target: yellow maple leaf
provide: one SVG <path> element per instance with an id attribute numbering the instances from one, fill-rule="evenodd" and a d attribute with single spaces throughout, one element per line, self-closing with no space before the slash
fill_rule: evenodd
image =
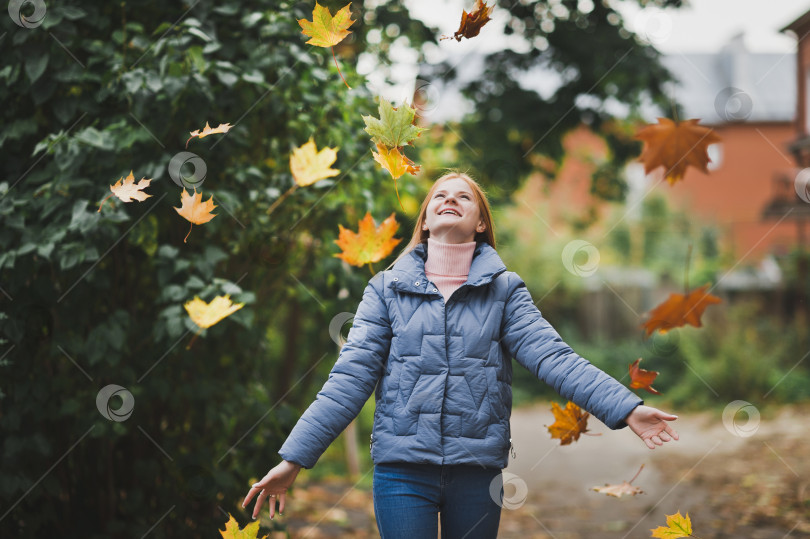
<path id="1" fill-rule="evenodd" d="M 192 224 L 203 224 L 214 218 L 216 214 L 209 213 L 217 206 L 213 204 L 213 194 L 209 200 L 202 202 L 202 193 L 196 193 L 196 189 L 194 189 L 194 194 L 188 194 L 184 187 L 181 196 L 181 208 L 174 207 L 175 210 Z M 191 225 L 189 232 L 184 239 L 184 244 L 191 230 Z"/>
<path id="2" fill-rule="evenodd" d="M 311 136 L 308 142 L 299 147 L 294 149 L 290 157 L 290 169 L 294 178 L 296 183 L 301 187 L 310 185 L 322 179 L 334 176 L 340 173 L 340 170 L 329 168 L 336 160 L 338 146 L 334 148 L 325 147 L 318 152 L 314 140 Z"/>
<path id="3" fill-rule="evenodd" d="M 685 518 L 679 511 L 675 514 L 671 515 L 667 515 L 667 527 L 660 526 L 655 529 L 651 529 L 652 534 L 651 537 L 666 539 L 677 539 L 691 536 L 692 532 L 691 521 L 687 511 Z"/>
<path id="4" fill-rule="evenodd" d="M 379 153 L 372 151 L 375 160 L 385 169 L 389 172 L 394 179 L 397 179 L 407 172 L 415 176 L 421 167 L 417 165 L 406 156 L 400 152 L 399 148 L 394 148 L 390 149 L 385 145 L 377 143 L 376 146 Z"/>
<path id="5" fill-rule="evenodd" d="M 350 3 L 337 11 L 334 17 L 330 13 L 329 9 L 316 2 L 313 11 L 313 20 L 298 19 L 298 23 L 302 28 L 302 33 L 312 38 L 305 43 L 322 47 L 332 47 L 344 39 L 351 31 L 346 29 L 356 21 L 351 19 Z M 332 50 L 333 57 L 339 73 L 347 87 L 351 89 L 340 71 L 333 49 Z"/>
<path id="6" fill-rule="evenodd" d="M 196 137 L 199 138 L 203 138 L 209 135 L 219 133 L 225 133 L 229 131 L 233 126 L 228 123 L 223 124 L 219 124 L 216 128 L 211 128 L 207 121 L 206 124 L 202 131 L 197 130 L 190 132 L 190 136 L 186 143 L 186 149 L 191 139 Z"/>
<path id="7" fill-rule="evenodd" d="M 220 532 L 223 539 L 265 539 L 269 536 L 264 535 L 260 538 L 258 537 L 260 522 L 256 521 L 250 523 L 240 530 L 238 523 L 230 513 L 228 513 L 229 519 L 225 524 L 225 530 L 217 530 Z"/>
<path id="8" fill-rule="evenodd" d="M 110 186 L 111 194 L 104 198 L 101 203 L 97 212 L 100 212 L 105 201 L 113 195 L 125 202 L 130 202 L 133 200 L 142 201 L 153 195 L 141 191 L 150 185 L 152 179 L 143 178 L 135 184 L 132 170 L 126 178 L 122 177 L 114 184 Z"/>
<path id="9" fill-rule="evenodd" d="M 339 239 L 334 241 L 344 252 L 332 255 L 341 259 L 348 263 L 359 267 L 368 264 L 381 260 L 388 256 L 396 245 L 401 242 L 402 238 L 392 238 L 399 226 L 393 212 L 376 228 L 371 213 L 367 212 L 363 219 L 359 221 L 358 234 L 339 225 Z"/>
<path id="10" fill-rule="evenodd" d="M 195 324 L 201 328 L 206 329 L 214 325 L 224 318 L 243 307 L 244 303 L 233 304 L 230 299 L 230 294 L 223 296 L 216 296 L 209 304 L 197 297 L 185 303 L 184 307 Z"/>

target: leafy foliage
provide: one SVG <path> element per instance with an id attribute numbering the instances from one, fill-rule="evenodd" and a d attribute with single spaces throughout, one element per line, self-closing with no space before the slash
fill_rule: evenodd
<path id="1" fill-rule="evenodd" d="M 0 172 L 0 346 L 0 430 L 0 499 L 6 500 L 0 536 L 33 537 L 58 529 L 63 537 L 155 537 L 207 537 L 223 523 L 220 508 L 239 516 L 238 495 L 256 471 L 273 466 L 275 453 L 297 417 L 297 407 L 311 400 L 338 354 L 327 329 L 331 314 L 355 309 L 367 279 L 334 257 L 337 222 L 355 221 L 367 210 L 388 214 L 397 206 L 394 194 L 380 188 L 386 178 L 370 157 L 361 118 L 376 108 L 353 69 L 344 75 L 358 87 L 348 94 L 329 58 L 304 44 L 296 18 L 307 17 L 307 5 L 265 0 L 249 4 L 203 0 L 192 5 L 96 3 L 91 7 L 51 3 L 41 27 L 22 29 L 5 16 L 0 24 L 2 122 Z M 188 125 L 204 125 L 206 118 L 234 118 L 234 129 L 194 148 L 208 167 L 202 189 L 223 211 L 197 231 L 196 241 L 182 242 L 186 231 L 172 208 L 183 190 L 169 175 L 167 165 L 188 140 Z M 287 160 L 295 142 L 315 134 L 329 146 L 341 145 L 338 168 L 353 171 L 302 189 L 269 217 L 265 210 L 295 183 Z M 377 6 L 337 50 L 343 55 L 360 55 L 369 25 L 393 24 L 417 46 L 431 35 L 403 9 L 389 14 Z M 200 334 L 206 343 L 187 352 L 182 344 L 199 330 L 182 308 L 194 296 L 207 302 L 222 294 L 246 306 Z M 111 200 L 96 212 L 112 178 L 124 178 L 133 168 L 151 181 L 148 200 L 130 205 Z M 112 383 L 133 393 L 134 413 L 123 423 L 106 420 L 95 406 L 98 392 Z"/>

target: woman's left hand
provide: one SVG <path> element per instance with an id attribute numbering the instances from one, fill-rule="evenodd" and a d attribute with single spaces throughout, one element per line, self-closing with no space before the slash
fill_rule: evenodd
<path id="1" fill-rule="evenodd" d="M 660 445 L 673 439 L 678 441 L 678 433 L 666 422 L 676 420 L 677 416 L 669 414 L 655 408 L 643 405 L 638 405 L 625 419 L 625 421 L 632 431 L 641 438 L 650 449 L 654 449 L 656 445 Z"/>

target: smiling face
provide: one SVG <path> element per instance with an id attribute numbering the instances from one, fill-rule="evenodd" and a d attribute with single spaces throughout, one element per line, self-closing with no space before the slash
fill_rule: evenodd
<path id="1" fill-rule="evenodd" d="M 467 182 L 461 178 L 454 177 L 443 181 L 437 185 L 427 206 L 423 230 L 429 230 L 431 238 L 446 243 L 462 243 L 474 241 L 476 232 L 484 232 L 485 226 L 481 218 L 479 206 L 471 189 Z"/>

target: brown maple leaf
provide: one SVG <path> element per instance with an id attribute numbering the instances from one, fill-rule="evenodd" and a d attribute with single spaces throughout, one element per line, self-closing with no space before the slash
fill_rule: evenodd
<path id="1" fill-rule="evenodd" d="M 705 309 L 711 304 L 715 304 L 723 302 L 720 298 L 707 292 L 708 283 L 693 290 L 687 294 L 672 293 L 668 299 L 650 311 L 648 320 L 641 325 L 646 331 L 647 337 L 657 329 L 663 334 L 671 329 L 689 324 L 695 327 L 702 327 L 701 317 Z"/>
<path id="2" fill-rule="evenodd" d="M 122 177 L 114 184 L 110 186 L 111 194 L 104 198 L 101 203 L 97 212 L 100 212 L 105 201 L 113 195 L 125 202 L 130 202 L 133 200 L 142 201 L 153 195 L 141 191 L 150 185 L 152 179 L 147 179 L 143 178 L 135 184 L 132 170 L 126 178 Z"/>
<path id="3" fill-rule="evenodd" d="M 613 485 L 607 484 L 602 487 L 594 486 L 591 490 L 611 496 L 619 498 L 624 495 L 634 496 L 638 494 L 643 494 L 643 490 L 639 487 L 632 485 L 632 482 L 637 478 L 644 466 L 643 463 L 635 475 L 630 481 L 624 481 L 620 484 Z"/>
<path id="4" fill-rule="evenodd" d="M 202 193 L 196 193 L 196 189 L 194 189 L 194 194 L 188 194 L 184 187 L 181 196 L 181 208 L 174 208 L 179 214 L 190 222 L 190 229 L 184 239 L 185 243 L 193 225 L 194 224 L 203 224 L 213 219 L 217 215 L 210 213 L 216 206 L 213 203 L 213 194 L 209 200 L 202 202 Z"/>
<path id="5" fill-rule="evenodd" d="M 587 421 L 590 414 L 581 410 L 575 403 L 568 401 L 564 409 L 553 401 L 551 410 L 555 417 L 555 422 L 547 428 L 551 435 L 552 439 L 557 438 L 561 440 L 560 445 L 567 445 L 579 439 L 580 434 L 587 433 Z"/>
<path id="6" fill-rule="evenodd" d="M 393 213 L 381 223 L 379 227 L 375 227 L 374 220 L 368 211 L 363 219 L 359 221 L 359 226 L 357 234 L 339 224 L 339 239 L 334 241 L 344 252 L 332 255 L 341 259 L 348 263 L 359 267 L 374 262 L 381 260 L 388 256 L 396 245 L 400 243 L 402 238 L 392 238 L 399 226 Z"/>
<path id="7" fill-rule="evenodd" d="M 495 6 L 488 6 L 481 0 L 476 0 L 476 4 L 471 12 L 467 12 L 463 10 L 462 16 L 459 28 L 452 36 L 442 36 L 439 40 L 454 38 L 460 43 L 462 37 L 471 38 L 477 36 L 484 25 L 491 20 L 489 16 Z"/>
<path id="8" fill-rule="evenodd" d="M 202 130 L 197 130 L 190 132 L 190 136 L 186 143 L 185 147 L 187 148 L 189 143 L 192 138 L 203 138 L 209 135 L 220 133 L 225 133 L 229 131 L 233 126 L 228 123 L 223 124 L 219 124 L 216 128 L 211 128 L 207 121 L 205 126 Z"/>
<path id="9" fill-rule="evenodd" d="M 651 371 L 639 368 L 639 365 L 642 358 L 639 358 L 629 365 L 629 374 L 631 378 L 630 388 L 636 389 L 640 389 L 642 388 L 654 394 L 660 395 L 660 392 L 650 386 L 660 373 L 657 371 Z"/>
<path id="10" fill-rule="evenodd" d="M 638 131 L 635 138 L 644 141 L 644 148 L 639 158 L 645 165 L 645 174 L 660 166 L 664 167 L 666 171 L 665 176 L 671 185 L 682 179 L 688 166 L 692 166 L 708 174 L 707 165 L 710 161 L 706 148 L 711 144 L 722 140 L 711 128 L 697 125 L 700 119 L 692 119 L 677 123 L 667 118 L 658 118 L 658 124 L 648 125 Z"/>

